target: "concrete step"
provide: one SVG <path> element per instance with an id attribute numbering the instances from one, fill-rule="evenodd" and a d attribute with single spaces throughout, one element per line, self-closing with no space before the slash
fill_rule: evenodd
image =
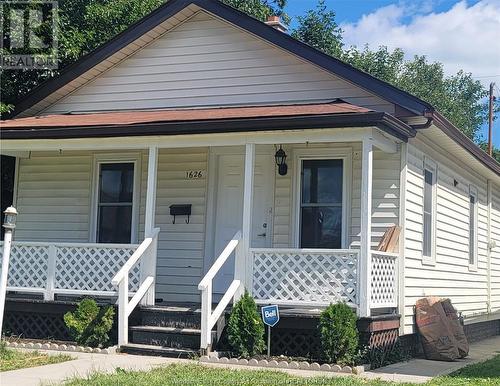
<path id="1" fill-rule="evenodd" d="M 142 326 L 133 326 L 129 328 L 130 332 L 130 341 L 137 344 L 142 344 L 165 347 L 180 349 L 184 349 L 199 350 L 200 346 L 201 333 L 200 329 L 170 327 L 150 326 L 140 325 Z M 215 341 L 216 337 L 216 332 L 212 330 L 212 340 Z"/>
<path id="2" fill-rule="evenodd" d="M 188 359 L 197 357 L 199 354 L 199 350 L 183 349 L 156 346 L 152 345 L 142 344 L 129 343 L 120 347 L 120 352 L 137 355 L 161 356 L 175 358 L 183 358 Z"/>

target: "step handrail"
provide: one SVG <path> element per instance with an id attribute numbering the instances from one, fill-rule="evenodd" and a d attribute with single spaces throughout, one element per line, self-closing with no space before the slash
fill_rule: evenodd
<path id="1" fill-rule="evenodd" d="M 118 287 L 118 345 L 120 346 L 128 344 L 128 318 L 144 296 L 149 292 L 155 281 L 156 257 L 158 236 L 160 229 L 155 227 L 149 236 L 145 238 L 132 255 L 115 275 L 112 280 L 112 284 Z M 129 272 L 140 259 L 141 261 L 141 280 L 142 282 L 133 297 L 129 300 Z M 154 294 L 148 296 L 154 303 Z M 149 298 L 147 303 L 152 303 Z"/>
<path id="2" fill-rule="evenodd" d="M 242 284 L 240 280 L 234 279 L 217 305 L 214 311 L 212 311 L 212 293 L 213 279 L 236 248 L 241 247 L 241 242 L 242 234 L 239 230 L 228 243 L 214 263 L 200 282 L 198 288 L 201 292 L 201 337 L 200 346 L 201 350 L 208 352 L 211 348 L 212 340 L 211 330 L 217 322 L 224 311 L 236 293 L 240 288 Z"/>

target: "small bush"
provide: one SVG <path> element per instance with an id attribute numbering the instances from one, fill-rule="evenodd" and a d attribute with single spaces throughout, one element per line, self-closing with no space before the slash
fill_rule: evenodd
<path id="1" fill-rule="evenodd" d="M 113 325 L 114 313 L 113 306 L 99 307 L 94 299 L 84 299 L 78 303 L 77 308 L 74 312 L 69 312 L 64 315 L 64 320 L 66 325 L 69 329 L 71 335 L 79 345 L 94 347 L 102 347 L 108 343 L 109 339 L 109 333 Z"/>
<path id="2" fill-rule="evenodd" d="M 229 318 L 228 327 L 228 339 L 234 353 L 239 356 L 248 357 L 261 353 L 265 349 L 264 334 L 264 325 L 261 319 L 254 299 L 246 291 L 241 299 L 234 304 Z"/>
<path id="3" fill-rule="evenodd" d="M 320 316 L 319 327 L 322 347 L 325 358 L 332 363 L 347 364 L 352 364 L 356 356 L 359 343 L 359 337 L 356 324 L 357 318 L 353 310 L 345 303 L 332 304 L 323 311 Z"/>

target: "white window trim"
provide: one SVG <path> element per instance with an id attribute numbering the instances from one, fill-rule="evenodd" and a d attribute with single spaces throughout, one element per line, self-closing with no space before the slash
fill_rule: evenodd
<path id="1" fill-rule="evenodd" d="M 293 190 L 292 194 L 293 198 L 292 225 L 293 225 L 292 234 L 292 239 L 293 247 L 299 248 L 300 244 L 300 227 L 301 183 L 301 161 L 306 160 L 337 159 L 342 159 L 344 168 L 343 171 L 343 181 L 342 220 L 341 241 L 342 239 L 341 249 L 347 249 L 349 245 L 349 237 L 351 206 L 352 162 L 352 148 L 320 148 L 313 147 L 305 149 L 293 149 L 294 166 L 293 179 Z"/>
<path id="2" fill-rule="evenodd" d="M 423 167 L 422 174 L 423 179 L 422 210 L 422 264 L 431 265 L 436 265 L 436 246 L 437 212 L 437 196 L 438 174 L 438 167 L 437 163 L 428 157 L 424 157 Z M 430 171 L 433 175 L 432 198 L 431 203 L 432 201 L 431 216 L 432 214 L 431 231 L 431 256 L 424 255 L 424 249 L 423 251 L 424 241 L 424 208 L 425 196 L 424 198 L 425 190 L 425 172 L 426 170 Z"/>
<path id="3" fill-rule="evenodd" d="M 473 255 L 474 261 L 472 265 L 469 260 L 470 254 L 470 249 L 467 257 L 468 259 L 468 267 L 470 271 L 477 271 L 478 265 L 478 208 L 479 202 L 478 191 L 476 187 L 472 185 L 469 185 L 469 194 L 468 198 L 469 206 L 470 208 L 470 196 L 473 196 L 475 198 L 474 211 L 474 224 L 472 224 L 474 232 L 473 238 L 474 248 L 474 257 Z M 470 231 L 470 225 L 471 227 L 470 220 L 470 211 L 469 214 L 469 233 Z"/>
<path id="4" fill-rule="evenodd" d="M 131 239 L 130 243 L 138 243 L 139 225 L 140 189 L 140 184 L 142 171 L 141 164 L 141 153 L 113 154 L 106 153 L 108 154 L 94 154 L 92 181 L 92 197 L 89 242 L 96 243 L 97 241 L 97 221 L 99 182 L 99 174 L 100 164 L 107 163 L 134 163 L 133 201 L 132 209 Z"/>

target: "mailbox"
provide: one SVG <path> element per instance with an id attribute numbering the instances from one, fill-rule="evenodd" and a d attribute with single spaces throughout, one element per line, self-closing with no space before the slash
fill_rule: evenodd
<path id="1" fill-rule="evenodd" d="M 173 216 L 173 224 L 175 224 L 176 215 L 177 216 L 187 216 L 186 223 L 187 224 L 189 224 L 189 219 L 191 214 L 191 210 L 192 204 L 172 204 L 174 205 L 170 205 L 170 215 Z"/>

